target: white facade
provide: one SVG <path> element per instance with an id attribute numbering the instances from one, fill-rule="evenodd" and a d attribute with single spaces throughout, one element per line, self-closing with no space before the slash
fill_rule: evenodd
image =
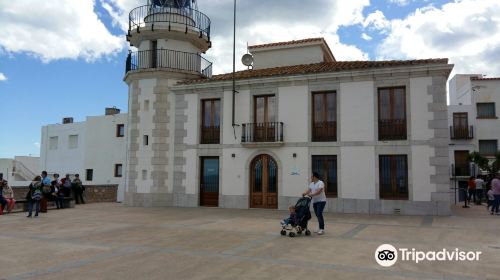
<path id="1" fill-rule="evenodd" d="M 210 21 L 198 11 L 187 9 L 185 15 L 196 14 L 197 18 L 186 16 L 192 24 L 176 27 L 178 21 L 167 22 L 176 15 L 153 5 L 162 21 L 156 24 L 153 17 L 145 15 L 143 25 L 133 9 L 128 41 L 140 50 L 129 55 L 124 80 L 129 86 L 129 110 L 125 202 L 132 206 L 177 206 L 181 207 L 214 206 L 232 208 L 264 208 L 285 209 L 296 201 L 308 184 L 313 171 L 321 170 L 327 183 L 327 211 L 353 213 L 362 213 L 446 215 L 450 213 L 448 130 L 446 99 L 446 81 L 452 68 L 446 59 L 399 62 L 337 62 L 324 39 L 309 39 L 248 47 L 254 58 L 253 69 L 236 73 L 236 94 L 232 88 L 231 73 L 211 77 L 210 68 L 199 68 L 193 61 L 204 61 L 199 55 L 210 48 Z M 164 53 L 173 54 L 174 60 L 160 58 Z"/>
<path id="2" fill-rule="evenodd" d="M 112 114 L 114 115 L 94 116 L 88 116 L 84 122 L 61 124 L 53 124 L 42 127 L 41 152 L 41 160 L 40 158 L 41 169 L 46 171 L 50 174 L 58 173 L 62 177 L 66 174 L 80 174 L 83 184 L 92 185 L 117 184 L 120 186 L 118 192 L 118 201 L 122 201 L 124 192 L 123 177 L 116 177 L 115 170 L 117 164 L 122 165 L 123 171 L 126 163 L 126 138 L 127 114 Z M 123 125 L 124 136 L 118 137 L 118 125 Z"/>
<path id="3" fill-rule="evenodd" d="M 472 175 L 470 168 L 462 168 L 462 170 L 456 170 L 457 166 L 465 165 L 459 159 L 455 159 L 455 156 L 461 153 L 469 153 L 474 151 L 483 152 L 483 141 L 487 141 L 496 143 L 496 150 L 499 150 L 498 145 L 500 141 L 500 121 L 498 118 L 498 113 L 500 109 L 500 78 L 485 78 L 481 75 L 473 74 L 460 74 L 453 77 L 450 81 L 450 86 L 449 90 L 450 98 L 450 105 L 448 108 L 448 118 L 449 122 L 451 143 L 449 153 L 450 165 L 453 165 L 458 176 L 466 177 Z M 487 112 L 492 114 L 487 116 L 481 115 L 485 112 L 479 112 L 481 106 L 488 106 Z M 466 121 L 458 121 L 458 114 L 461 114 Z M 466 126 L 466 131 L 461 130 L 462 126 Z M 489 158 L 493 154 L 483 154 Z"/>

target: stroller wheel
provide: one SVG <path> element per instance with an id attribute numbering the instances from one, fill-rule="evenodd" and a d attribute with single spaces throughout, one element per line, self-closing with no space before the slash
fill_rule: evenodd
<path id="1" fill-rule="evenodd" d="M 285 230 L 281 230 L 281 232 L 280 232 L 282 236 L 285 236 L 286 235 L 286 231 Z"/>
<path id="2" fill-rule="evenodd" d="M 296 236 L 294 232 L 290 232 L 289 235 L 289 237 L 295 237 Z"/>
<path id="3" fill-rule="evenodd" d="M 311 234 L 312 233 L 308 230 L 306 230 L 305 233 L 306 236 L 310 236 Z"/>

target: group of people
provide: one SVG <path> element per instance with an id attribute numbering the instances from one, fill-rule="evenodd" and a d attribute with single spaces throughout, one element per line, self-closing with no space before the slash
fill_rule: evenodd
<path id="1" fill-rule="evenodd" d="M 65 178 L 60 179 L 57 173 L 50 178 L 47 172 L 43 171 L 40 176 L 36 176 L 30 184 L 29 189 L 25 197 L 27 205 L 28 214 L 27 217 L 33 217 L 33 209 L 35 212 L 34 217 L 38 217 L 39 213 L 46 213 L 48 204 L 50 202 L 54 202 L 57 209 L 64 209 L 64 198 L 69 197 L 74 197 L 76 204 L 85 203 L 83 196 L 85 189 L 77 173 L 72 181 L 70 175 L 66 174 Z M 16 202 L 14 198 L 14 193 L 12 189 L 5 180 L 0 180 L 0 216 L 3 212 L 10 213 L 13 209 Z"/>
<path id="2" fill-rule="evenodd" d="M 487 200 L 487 208 L 490 212 L 491 215 L 495 214 L 500 215 L 500 174 L 498 174 L 490 180 L 485 176 L 471 176 L 468 181 L 468 194 L 466 199 L 470 203 L 471 201 L 475 203 L 480 205 L 485 196 Z"/>

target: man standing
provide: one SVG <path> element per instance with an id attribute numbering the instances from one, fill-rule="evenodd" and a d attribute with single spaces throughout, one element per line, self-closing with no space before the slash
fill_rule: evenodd
<path id="1" fill-rule="evenodd" d="M 307 190 L 302 195 L 308 195 L 312 197 L 313 208 L 319 224 L 319 230 L 315 232 L 319 235 L 324 234 L 324 226 L 323 211 L 326 204 L 326 197 L 324 189 L 324 183 L 320 180 L 317 172 L 313 172 L 312 178 L 311 179 L 312 181 L 309 186 Z"/>
<path id="2" fill-rule="evenodd" d="M 48 176 L 47 172 L 46 171 L 42 171 L 42 179 L 41 183 L 42 187 L 42 197 L 40 203 L 40 212 L 45 213 L 47 212 L 47 209 L 48 199 L 50 199 L 52 195 L 52 191 L 51 193 L 52 187 L 51 180 Z"/>
<path id="3" fill-rule="evenodd" d="M 497 173 L 495 179 L 493 179 L 491 184 L 494 197 L 493 207 L 492 208 L 491 213 L 493 216 L 494 212 L 498 215 L 500 215 L 499 209 L 500 207 L 500 174 Z"/>

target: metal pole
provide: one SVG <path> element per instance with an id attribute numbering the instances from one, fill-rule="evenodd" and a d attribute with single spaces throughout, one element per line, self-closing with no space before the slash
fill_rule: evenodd
<path id="1" fill-rule="evenodd" d="M 235 123 L 235 95 L 236 91 L 235 78 L 235 70 L 236 72 L 235 65 L 236 61 L 235 57 L 236 41 L 236 0 L 234 0 L 233 15 L 233 63 L 232 84 L 232 125 L 234 129 Z"/>

